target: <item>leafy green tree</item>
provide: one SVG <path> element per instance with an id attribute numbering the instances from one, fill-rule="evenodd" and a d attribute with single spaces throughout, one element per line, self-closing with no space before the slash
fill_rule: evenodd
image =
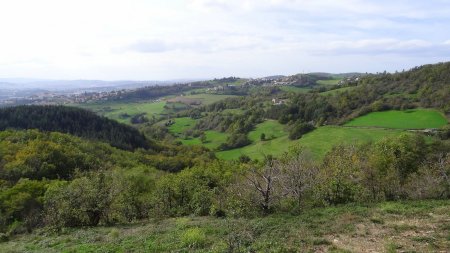
<path id="1" fill-rule="evenodd" d="M 319 175 L 320 185 L 320 192 L 324 201 L 329 204 L 340 204 L 352 202 L 358 200 L 359 194 L 362 190 L 362 186 L 360 184 L 360 170 L 355 162 L 358 159 L 357 154 L 356 146 L 336 146 L 326 156 Z"/>
<path id="2" fill-rule="evenodd" d="M 266 135 L 263 133 L 261 133 L 260 138 L 261 141 L 265 141 L 266 139 Z"/>

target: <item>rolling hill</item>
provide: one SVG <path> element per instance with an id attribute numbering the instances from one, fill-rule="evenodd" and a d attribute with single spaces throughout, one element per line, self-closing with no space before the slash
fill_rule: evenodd
<path id="1" fill-rule="evenodd" d="M 136 129 L 107 118 L 99 116 L 92 112 L 82 109 L 72 107 L 56 106 L 20 106 L 0 109 L 0 130 L 11 129 L 37 129 L 42 131 L 46 131 L 66 133 L 89 139 L 98 140 L 109 143 L 113 146 L 123 149 L 130 150 L 138 148 L 155 148 L 157 147 L 148 140 Z"/>

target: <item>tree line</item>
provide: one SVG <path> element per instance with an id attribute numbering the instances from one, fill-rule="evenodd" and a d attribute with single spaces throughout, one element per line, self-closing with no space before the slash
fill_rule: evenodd
<path id="1" fill-rule="evenodd" d="M 5 108 L 0 109 L 0 130 L 11 129 L 37 129 L 43 131 L 49 131 L 67 133 L 84 138 L 106 142 L 111 144 L 112 146 L 127 150 L 133 150 L 139 148 L 149 149 L 150 148 L 157 150 L 159 149 L 158 145 L 145 138 L 137 129 L 97 115 L 93 112 L 78 108 L 63 106 L 34 106 L 21 106 Z"/>

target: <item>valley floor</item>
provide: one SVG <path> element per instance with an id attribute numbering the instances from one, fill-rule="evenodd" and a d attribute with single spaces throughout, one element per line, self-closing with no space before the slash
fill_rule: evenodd
<path id="1" fill-rule="evenodd" d="M 298 215 L 278 214 L 262 218 L 232 219 L 205 217 L 189 217 L 154 220 L 124 226 L 66 229 L 57 234 L 46 230 L 39 230 L 30 234 L 13 237 L 7 242 L 0 243 L 0 252 L 450 252 L 450 200 L 440 200 L 438 201 L 419 201 L 387 202 L 370 205 L 348 205 L 307 210 Z"/>

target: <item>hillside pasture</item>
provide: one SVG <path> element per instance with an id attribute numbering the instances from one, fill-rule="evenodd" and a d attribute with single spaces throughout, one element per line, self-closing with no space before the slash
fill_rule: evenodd
<path id="1" fill-rule="evenodd" d="M 147 117 L 157 116 L 161 114 L 164 110 L 164 106 L 166 105 L 166 101 L 160 101 L 158 102 L 143 102 L 139 103 L 135 102 L 131 103 L 125 103 L 109 102 L 101 103 L 85 104 L 75 105 L 75 106 L 91 110 L 98 114 L 120 122 L 130 124 L 131 117 L 138 114 L 145 113 Z"/>
<path id="2" fill-rule="evenodd" d="M 448 124 L 447 119 L 439 112 L 435 110 L 423 109 L 413 109 L 415 110 L 395 111 L 395 110 L 379 112 L 373 112 L 363 116 L 356 118 L 345 124 L 345 126 L 360 127 L 377 127 L 399 129 L 416 129 L 439 128 L 443 126 Z"/>
<path id="3" fill-rule="evenodd" d="M 206 137 L 206 140 L 203 144 L 200 139 L 201 138 L 192 138 L 184 139 L 180 138 L 179 140 L 181 141 L 183 145 L 201 145 L 212 150 L 214 150 L 218 148 L 220 144 L 225 143 L 227 139 L 229 136 L 229 134 L 220 132 L 218 131 L 209 130 L 204 132 L 204 133 Z"/>
<path id="4" fill-rule="evenodd" d="M 242 155 L 246 155 L 253 159 L 261 159 L 266 155 L 278 156 L 289 150 L 292 146 L 300 146 L 310 150 L 316 159 L 321 159 L 330 151 L 333 146 L 341 144 L 353 144 L 370 142 L 379 140 L 385 137 L 396 136 L 403 132 L 402 130 L 376 129 L 354 128 L 334 126 L 324 126 L 306 134 L 298 140 L 293 141 L 288 139 L 287 132 L 279 135 L 275 138 L 268 141 L 257 140 L 250 145 L 237 149 L 218 152 L 216 154 L 218 158 L 226 160 L 236 159 Z M 261 130 L 257 129 L 249 133 L 249 138 L 254 140 L 260 135 Z"/>
<path id="5" fill-rule="evenodd" d="M 289 134 L 284 130 L 284 126 L 277 122 L 278 121 L 269 120 L 255 126 L 255 129 L 248 134 L 249 138 L 252 142 L 252 144 L 241 148 L 230 150 L 217 152 L 216 154 L 218 158 L 227 160 L 240 158 L 238 157 L 242 155 L 246 155 L 254 159 L 262 159 L 266 155 L 273 155 L 275 156 L 280 155 L 286 151 L 288 147 L 286 145 L 289 141 L 287 135 Z M 262 141 L 260 136 L 263 132 L 266 136 L 266 140 Z"/>
<path id="6" fill-rule="evenodd" d="M 205 94 L 195 94 L 183 96 L 178 96 L 167 100 L 168 102 L 177 103 L 182 103 L 193 106 L 206 105 L 214 103 L 229 97 L 236 97 L 233 95 L 225 95 L 213 94 L 209 94 L 203 93 Z"/>
<path id="7" fill-rule="evenodd" d="M 391 137 L 396 136 L 404 132 L 400 130 L 378 129 L 351 128 L 335 126 L 322 126 L 311 132 L 306 134 L 298 140 L 291 142 L 291 145 L 298 145 L 310 150 L 317 159 L 322 159 L 332 148 L 334 146 L 341 144 L 357 144 L 377 141 L 386 137 Z"/>
<path id="8" fill-rule="evenodd" d="M 185 131 L 189 129 L 194 127 L 196 123 L 196 120 L 189 117 L 184 117 L 180 118 L 172 119 L 174 122 L 174 124 L 173 124 L 168 128 L 171 133 L 177 136 L 181 134 Z"/>
<path id="9" fill-rule="evenodd" d="M 306 93 L 314 89 L 306 87 L 287 86 L 281 86 L 280 88 L 281 90 L 286 92 L 301 93 Z"/>

